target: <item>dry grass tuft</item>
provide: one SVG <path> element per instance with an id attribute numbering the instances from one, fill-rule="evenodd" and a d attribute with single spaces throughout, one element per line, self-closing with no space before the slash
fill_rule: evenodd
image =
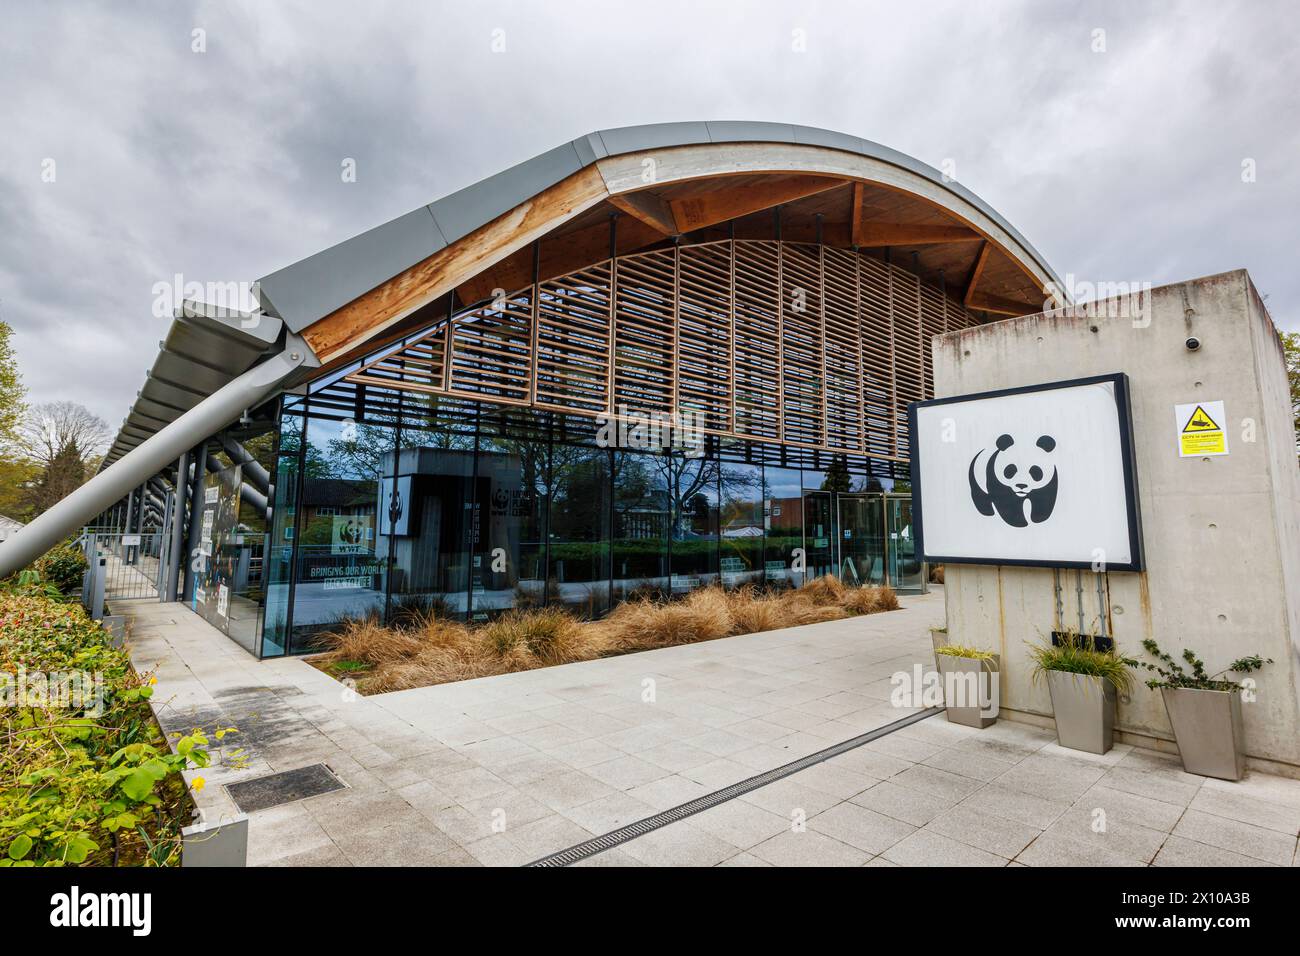
<path id="1" fill-rule="evenodd" d="M 679 600 L 657 601 L 643 598 L 619 605 L 602 623 L 614 647 L 624 652 L 717 639 L 732 634 L 732 618 L 726 594 L 719 587 L 700 588 Z"/>
<path id="2" fill-rule="evenodd" d="M 439 616 L 436 609 L 410 615 L 402 628 L 385 628 L 372 619 L 344 621 L 327 637 L 333 648 L 312 661 L 328 672 L 355 675 L 364 694 L 381 693 L 593 659 L 606 656 L 820 622 L 898 608 L 896 593 L 889 587 L 850 587 L 829 576 L 810 581 L 798 589 L 772 593 L 748 587 L 728 592 L 717 586 L 698 589 L 679 599 L 643 597 L 620 604 L 604 620 L 587 622 L 560 608 L 517 608 L 481 625 L 468 625 Z"/>
<path id="3" fill-rule="evenodd" d="M 867 614 L 899 609 L 900 605 L 895 591 L 890 586 L 874 587 L 849 588 L 843 604 L 846 610 L 853 614 Z"/>
<path id="4" fill-rule="evenodd" d="M 853 590 L 831 575 L 827 574 L 804 584 L 793 593 L 796 598 L 818 606 L 830 606 L 842 604 L 848 591 Z"/>

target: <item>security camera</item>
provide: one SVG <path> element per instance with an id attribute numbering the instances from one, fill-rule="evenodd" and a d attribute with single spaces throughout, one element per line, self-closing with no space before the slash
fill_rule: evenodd
<path id="1" fill-rule="evenodd" d="M 1194 352 L 1200 349 L 1201 345 L 1200 339 L 1194 336 L 1190 336 L 1185 341 L 1185 346 L 1188 351 Z"/>

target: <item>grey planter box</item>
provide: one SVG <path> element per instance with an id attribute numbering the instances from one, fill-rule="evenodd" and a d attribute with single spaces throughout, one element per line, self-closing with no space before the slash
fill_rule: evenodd
<path id="1" fill-rule="evenodd" d="M 941 628 L 935 627 L 931 627 L 930 631 L 933 649 L 937 652 L 938 648 L 949 644 L 948 633 L 946 627 Z M 935 658 L 936 670 L 938 667 L 938 661 L 939 655 L 935 653 Z"/>
<path id="2" fill-rule="evenodd" d="M 954 675 L 955 686 L 965 693 L 960 706 L 955 706 L 950 703 L 946 707 L 946 718 L 951 722 L 982 729 L 994 723 L 998 714 L 1000 668 L 998 656 L 985 660 L 936 654 L 938 668 L 943 680 L 945 703 L 949 701 L 949 673 Z M 983 680 L 979 679 L 982 671 L 988 676 Z"/>
<path id="3" fill-rule="evenodd" d="M 213 823 L 198 823 L 182 828 L 182 867 L 243 867 L 247 865 L 248 819 L 244 813 L 240 813 Z"/>
<path id="4" fill-rule="evenodd" d="M 1230 780 L 1240 780 L 1245 774 L 1244 739 L 1240 693 L 1236 691 L 1220 691 L 1185 688 L 1160 688 L 1185 770 L 1190 773 Z"/>
<path id="5" fill-rule="evenodd" d="M 1117 698 L 1115 685 L 1099 677 L 1049 669 L 1047 676 L 1059 746 L 1097 754 L 1104 754 L 1112 748 Z"/>

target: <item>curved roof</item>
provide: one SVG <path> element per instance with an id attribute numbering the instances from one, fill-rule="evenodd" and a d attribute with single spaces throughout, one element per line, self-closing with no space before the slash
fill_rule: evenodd
<path id="1" fill-rule="evenodd" d="M 1025 273 L 1027 291 L 1003 313 L 1039 311 L 1042 286 L 1060 280 L 1033 246 L 998 212 L 965 187 L 911 156 L 862 138 L 815 128 L 766 122 L 712 121 L 645 125 L 598 131 L 574 140 L 273 273 L 260 280 L 263 307 L 283 319 L 292 331 L 301 331 L 421 263 L 454 246 L 595 165 L 604 179 L 602 195 L 554 212 L 551 228 L 599 201 L 646 187 L 640 164 L 612 163 L 615 157 L 678 157 L 684 167 L 669 173 L 675 181 L 752 173 L 795 173 L 877 184 L 919 197 L 977 232 L 969 238 L 989 240 Z M 477 256 L 476 266 L 490 265 L 514 250 L 507 248 L 498 255 Z M 522 244 L 550 230 L 519 229 Z M 449 285 L 445 282 L 415 305 L 425 304 Z M 686 157 L 684 147 L 715 147 Z M 378 324 L 391 324 L 392 316 L 378 316 Z M 981 252 L 974 272 L 983 265 Z"/>

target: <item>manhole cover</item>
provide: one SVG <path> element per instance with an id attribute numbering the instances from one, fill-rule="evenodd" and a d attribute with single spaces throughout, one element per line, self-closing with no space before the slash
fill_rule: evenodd
<path id="1" fill-rule="evenodd" d="M 340 781 L 325 764 L 319 763 L 271 774 L 254 779 L 226 785 L 226 790 L 242 812 L 252 812 L 281 805 L 346 788 L 346 784 Z"/>

